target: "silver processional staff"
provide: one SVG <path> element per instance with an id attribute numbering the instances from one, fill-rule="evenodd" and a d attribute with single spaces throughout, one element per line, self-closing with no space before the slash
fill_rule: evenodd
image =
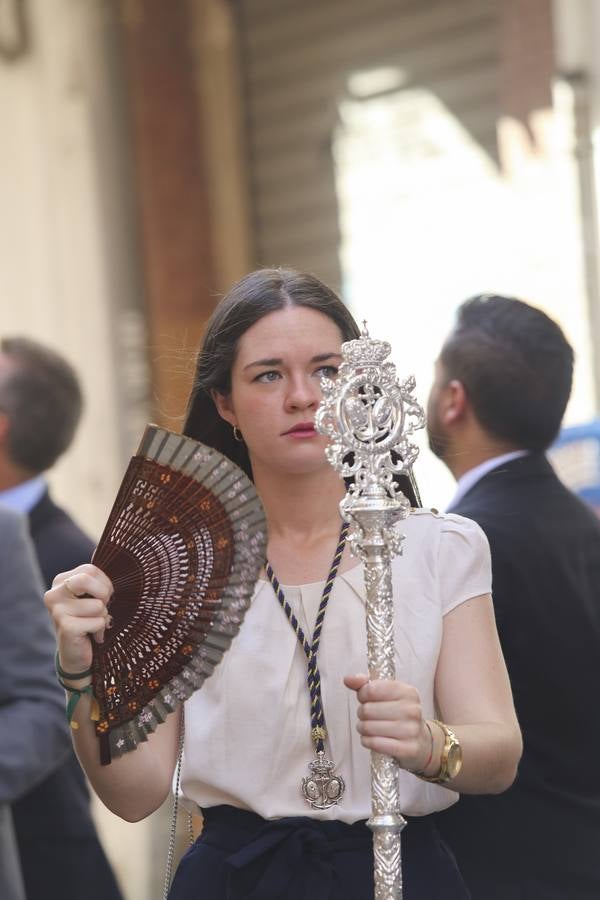
<path id="1" fill-rule="evenodd" d="M 398 383 L 395 365 L 387 360 L 391 350 L 389 342 L 370 339 L 365 323 L 361 337 L 342 344 L 342 362 L 336 379 L 322 378 L 323 399 L 316 413 L 315 427 L 331 441 L 326 450 L 327 459 L 343 478 L 352 478 L 352 483 L 340 505 L 341 517 L 350 524 L 348 539 L 353 554 L 360 557 L 364 566 L 367 601 L 367 652 L 370 679 L 395 679 L 394 616 L 391 571 L 391 559 L 401 552 L 404 536 L 397 530 L 396 524 L 410 514 L 410 503 L 397 486 L 395 476 L 409 474 L 419 449 L 408 438 L 425 423 L 424 411 L 413 396 L 416 381 L 412 376 Z M 373 832 L 375 900 L 402 900 L 402 881 L 400 832 L 406 823 L 401 814 L 399 787 L 399 764 L 393 757 L 371 752 L 372 814 L 367 824 Z"/>

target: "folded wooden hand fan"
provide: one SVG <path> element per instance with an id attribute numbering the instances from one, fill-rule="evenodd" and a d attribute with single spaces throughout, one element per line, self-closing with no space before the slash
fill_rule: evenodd
<path id="1" fill-rule="evenodd" d="M 109 764 L 111 758 L 136 748 L 177 706 L 199 688 L 220 661 L 240 627 L 266 554 L 266 526 L 262 506 L 251 481 L 235 464 L 215 450 L 186 437 L 148 425 L 136 455 L 131 460 L 93 560 L 111 579 L 115 590 L 108 607 L 113 621 L 101 644 L 93 642 L 92 680 L 100 714 L 96 725 L 102 764 Z"/>

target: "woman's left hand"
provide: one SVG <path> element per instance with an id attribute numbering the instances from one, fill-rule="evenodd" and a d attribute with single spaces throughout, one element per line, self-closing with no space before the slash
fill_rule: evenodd
<path id="1" fill-rule="evenodd" d="M 413 686 L 394 680 L 370 680 L 367 675 L 360 674 L 344 677 L 345 685 L 356 692 L 359 705 L 357 729 L 361 736 L 361 743 L 367 749 L 395 757 L 405 770 L 420 772 L 425 768 L 431 755 L 431 735 L 423 717 L 420 695 Z"/>

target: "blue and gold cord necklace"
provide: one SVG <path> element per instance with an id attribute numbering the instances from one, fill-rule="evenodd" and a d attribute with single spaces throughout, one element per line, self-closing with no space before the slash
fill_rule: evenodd
<path id="1" fill-rule="evenodd" d="M 310 775 L 302 779 L 301 786 L 302 794 L 311 807 L 318 809 L 328 809 L 341 801 L 345 787 L 344 781 L 340 775 L 334 773 L 335 766 L 333 762 L 325 757 L 325 742 L 327 734 L 321 694 L 321 686 L 320 675 L 317 663 L 317 656 L 326 609 L 345 546 L 349 524 L 344 523 L 341 529 L 338 543 L 323 592 L 317 615 L 311 643 L 309 643 L 294 613 L 285 596 L 269 562 L 265 563 L 265 571 L 277 598 L 307 658 L 307 679 L 311 702 L 311 736 L 315 749 L 316 759 L 309 763 Z"/>

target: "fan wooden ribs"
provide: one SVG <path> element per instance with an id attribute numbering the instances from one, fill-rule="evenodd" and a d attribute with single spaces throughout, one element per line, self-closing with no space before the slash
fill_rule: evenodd
<path id="1" fill-rule="evenodd" d="M 137 453 L 131 461 L 92 561 L 110 577 L 115 590 L 109 605 L 113 623 L 102 644 L 93 643 L 93 684 L 101 715 L 95 728 L 100 740 L 102 763 L 136 747 L 209 677 L 239 630 L 266 553 L 266 528 L 263 510 L 253 484 L 236 465 L 216 451 L 189 438 L 150 425 L 146 430 Z"/>

